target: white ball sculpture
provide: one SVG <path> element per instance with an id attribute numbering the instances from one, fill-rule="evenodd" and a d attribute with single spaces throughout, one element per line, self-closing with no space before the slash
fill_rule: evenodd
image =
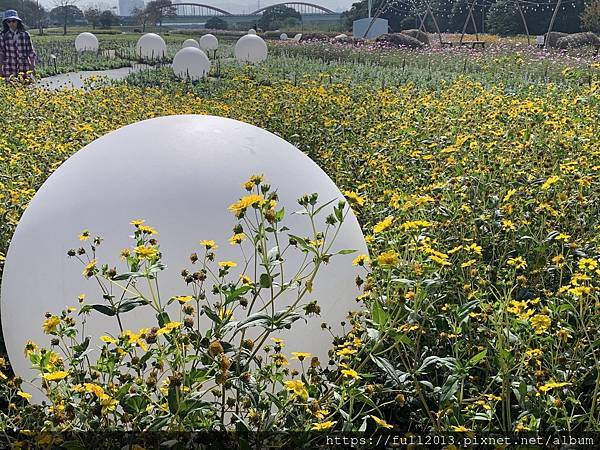
<path id="1" fill-rule="evenodd" d="M 255 29 L 249 29 L 247 34 L 251 35 L 255 35 L 257 34 Z"/>
<path id="2" fill-rule="evenodd" d="M 142 58 L 153 59 L 159 59 L 165 56 L 167 48 L 164 39 L 160 36 L 154 33 L 147 33 L 139 38 L 136 44 L 136 54 Z"/>
<path id="3" fill-rule="evenodd" d="M 106 304 L 96 280 L 82 276 L 83 264 L 66 254 L 68 249 L 90 244 L 96 235 L 104 238 L 95 255 L 99 266 L 105 263 L 122 273 L 128 269 L 119 256 L 122 250 L 133 245 L 131 220 L 142 219 L 156 230 L 166 269 L 159 273 L 160 294 L 164 304 L 172 296 L 192 293 L 180 274 L 183 267 L 194 269 L 189 260 L 190 253 L 205 254 L 200 240 L 214 240 L 218 246 L 214 263 L 233 260 L 239 264 L 230 270 L 230 280 L 236 282 L 243 271 L 242 249 L 228 242 L 237 219 L 227 207 L 248 194 L 241 186 L 252 174 L 264 174 L 265 180 L 279 193 L 277 208 L 286 208 L 283 224 L 291 229 L 283 235 L 312 236 L 312 228 L 306 215 L 292 214 L 302 209 L 296 201 L 306 193 L 318 193 L 321 206 L 334 199 L 316 218 L 317 231 L 325 231 L 325 219 L 343 196 L 332 180 L 307 156 L 291 144 L 266 130 L 232 119 L 199 115 L 173 115 L 146 120 L 123 127 L 95 140 L 67 160 L 46 180 L 26 209 L 13 236 L 6 259 L 1 288 L 2 329 L 11 364 L 16 374 L 39 387 L 40 383 L 23 352 L 28 339 L 49 349 L 50 336 L 42 332 L 41 323 L 46 312 L 58 315 L 65 307 L 77 305 L 79 294 L 85 294 L 85 304 Z M 340 323 L 348 311 L 356 308 L 357 289 L 354 281 L 359 269 L 350 263 L 356 255 L 368 252 L 357 218 L 349 212 L 331 249 L 332 254 L 344 249 L 354 249 L 357 253 L 337 255 L 321 267 L 314 281 L 314 288 L 301 302 L 318 300 L 320 315 L 295 322 L 290 329 L 273 335 L 285 340 L 284 354 L 291 358 L 291 352 L 308 352 L 326 363 L 332 337 L 320 328 L 322 321 L 330 324 L 335 333 L 341 333 Z M 89 359 L 95 362 L 102 344 L 98 337 L 107 334 L 116 336 L 120 333 L 116 319 L 93 311 L 86 321 L 85 334 L 91 337 Z M 146 304 L 120 316 L 124 330 L 156 326 L 155 310 Z M 291 246 L 284 254 L 285 278 L 291 278 L 305 260 L 305 254 Z M 296 299 L 298 290 L 285 291 L 277 300 L 277 310 L 283 310 Z M 171 320 L 180 320 L 181 305 L 175 302 L 167 307 Z M 247 240 L 241 244 L 246 255 L 253 255 L 252 244 Z M 243 320 L 248 312 L 238 308 L 234 312 L 234 320 Z M 79 236 L 85 228 L 92 234 L 88 242 L 80 242 Z M 207 285 L 207 301 L 218 301 Z M 28 386 L 35 400 L 40 401 L 39 391 Z M 207 327 L 211 323 L 202 316 L 199 327 Z M 253 337 L 256 329 L 249 327 L 247 337 Z M 276 245 L 271 236 L 268 245 Z M 261 274 L 252 272 L 253 280 Z"/>
<path id="4" fill-rule="evenodd" d="M 198 41 L 195 40 L 190 38 L 185 40 L 182 45 L 182 48 L 191 47 L 196 48 L 200 48 Z"/>
<path id="5" fill-rule="evenodd" d="M 200 80 L 208 74 L 211 66 L 211 62 L 203 51 L 198 48 L 191 47 L 187 47 L 178 51 L 174 57 L 172 65 L 175 75 L 181 78 L 195 80 Z"/>
<path id="6" fill-rule="evenodd" d="M 99 42 L 97 38 L 94 34 L 87 32 L 83 32 L 78 35 L 75 40 L 75 47 L 77 51 L 81 52 L 85 51 L 89 51 L 94 52 L 98 50 L 99 46 Z"/>
<path id="7" fill-rule="evenodd" d="M 280 36 L 280 40 L 286 40 L 288 39 L 288 35 L 286 33 L 282 33 Z"/>
<path id="8" fill-rule="evenodd" d="M 267 46 L 264 40 L 259 36 L 247 34 L 249 35 L 242 36 L 236 43 L 234 50 L 236 60 L 240 63 L 246 63 L 255 64 L 266 60 L 268 52 Z"/>
<path id="9" fill-rule="evenodd" d="M 200 47 L 202 50 L 209 51 L 213 51 L 218 49 L 219 43 L 217 37 L 211 34 L 206 34 L 201 37 L 199 41 Z"/>

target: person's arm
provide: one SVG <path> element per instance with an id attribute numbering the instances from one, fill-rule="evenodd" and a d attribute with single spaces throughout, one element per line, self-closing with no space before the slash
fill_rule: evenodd
<path id="1" fill-rule="evenodd" d="M 0 77 L 4 77 L 4 67 L 5 55 L 3 34 L 0 33 Z"/>

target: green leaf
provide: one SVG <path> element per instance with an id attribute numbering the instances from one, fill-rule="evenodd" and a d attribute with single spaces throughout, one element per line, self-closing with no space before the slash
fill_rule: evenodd
<path id="1" fill-rule="evenodd" d="M 171 385 L 169 386 L 168 397 L 168 401 L 169 411 L 173 414 L 177 414 L 177 413 L 179 409 L 179 386 Z"/>
<path id="2" fill-rule="evenodd" d="M 373 303 L 373 307 L 372 314 L 373 321 L 381 327 L 386 323 L 389 317 L 388 313 L 386 312 L 377 300 L 376 299 Z"/>
<path id="3" fill-rule="evenodd" d="M 167 323 L 171 322 L 171 321 L 167 313 L 165 312 L 163 312 L 156 315 L 157 319 L 160 326 L 160 327 L 164 327 Z"/>
<path id="4" fill-rule="evenodd" d="M 227 294 L 226 299 L 226 304 L 236 300 L 240 297 L 245 294 L 253 288 L 249 285 L 245 285 Z"/>
<path id="5" fill-rule="evenodd" d="M 344 255 L 351 254 L 356 252 L 358 250 L 345 249 L 343 250 L 341 250 L 335 254 Z"/>
<path id="6" fill-rule="evenodd" d="M 114 307 L 112 307 L 100 304 L 94 304 L 96 305 L 91 305 L 92 308 L 101 313 L 108 316 L 114 316 L 116 315 L 116 311 Z"/>
<path id="7" fill-rule="evenodd" d="M 139 306 L 146 305 L 150 302 L 144 299 L 132 299 L 123 302 L 119 305 L 118 310 L 119 313 L 122 313 L 130 311 Z"/>
<path id="8" fill-rule="evenodd" d="M 370 353 L 370 357 L 381 370 L 383 370 L 396 385 L 401 385 L 408 378 L 408 374 L 396 370 L 388 360 L 384 358 L 375 356 Z"/>
<path id="9" fill-rule="evenodd" d="M 272 284 L 272 280 L 270 276 L 268 274 L 264 273 L 262 274 L 261 274 L 259 279 L 260 285 L 263 288 L 270 288 Z"/>
<path id="10" fill-rule="evenodd" d="M 237 330 L 241 330 L 247 328 L 257 326 L 264 326 L 269 325 L 271 317 L 269 315 L 261 313 L 256 313 L 249 316 L 245 319 L 240 322 L 237 327 Z"/>
<path id="11" fill-rule="evenodd" d="M 469 366 L 473 367 L 474 366 L 478 364 L 486 355 L 487 353 L 487 349 L 484 349 L 484 350 L 480 352 L 474 356 L 469 360 Z"/>
<path id="12" fill-rule="evenodd" d="M 74 357 L 76 358 L 80 356 L 88 348 L 90 342 L 90 338 L 88 335 L 82 343 L 74 346 L 73 349 L 75 353 L 74 352 Z"/>
<path id="13" fill-rule="evenodd" d="M 459 384 L 459 379 L 452 375 L 450 375 L 444 384 L 441 389 L 440 403 L 442 404 L 451 399 L 458 390 Z"/>
<path id="14" fill-rule="evenodd" d="M 119 274 L 112 278 L 113 281 L 121 281 L 128 280 L 132 278 L 137 278 L 142 276 L 143 275 L 139 272 L 124 272 L 126 273 Z"/>
<path id="15" fill-rule="evenodd" d="M 275 219 L 278 222 L 283 220 L 285 215 L 285 208 L 281 208 L 280 210 L 276 212 Z"/>
<path id="16" fill-rule="evenodd" d="M 327 202 L 318 208 L 313 214 L 315 216 L 321 212 L 324 208 L 332 203 L 338 199 L 333 199 Z"/>

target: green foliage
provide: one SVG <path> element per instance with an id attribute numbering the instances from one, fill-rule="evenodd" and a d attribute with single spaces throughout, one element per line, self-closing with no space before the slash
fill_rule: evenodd
<path id="1" fill-rule="evenodd" d="M 263 12 L 258 24 L 259 27 L 264 30 L 273 30 L 289 26 L 293 26 L 301 21 L 301 14 L 293 8 L 283 5 L 277 5 L 268 8 Z"/>
<path id="2" fill-rule="evenodd" d="M 600 33 L 600 0 L 595 0 L 586 6 L 581 16 L 582 26 L 585 30 L 590 31 L 597 33 Z"/>
<path id="3" fill-rule="evenodd" d="M 205 28 L 209 29 L 220 30 L 227 30 L 229 26 L 227 21 L 219 17 L 215 16 L 207 20 L 205 24 Z"/>
<path id="4" fill-rule="evenodd" d="M 525 32 L 522 20 L 513 0 L 500 0 L 491 6 L 487 16 L 487 31 L 490 33 L 497 34 L 502 36 L 519 34 Z"/>

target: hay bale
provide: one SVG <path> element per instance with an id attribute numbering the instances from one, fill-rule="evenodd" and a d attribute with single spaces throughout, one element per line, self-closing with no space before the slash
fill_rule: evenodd
<path id="1" fill-rule="evenodd" d="M 407 35 L 416 39 L 426 45 L 430 45 L 428 34 L 420 30 L 416 29 L 408 29 L 410 30 L 405 30 L 401 31 L 401 33 Z"/>
<path id="2" fill-rule="evenodd" d="M 376 42 L 382 42 L 392 46 L 398 47 L 417 48 L 421 48 L 425 45 L 422 42 L 410 36 L 400 33 L 395 34 L 387 34 L 380 36 L 376 39 Z"/>
<path id="3" fill-rule="evenodd" d="M 557 32 L 551 32 L 546 34 L 546 38 L 547 46 L 552 48 L 556 48 L 557 44 L 557 40 L 568 35 L 567 33 Z"/>
<path id="4" fill-rule="evenodd" d="M 556 41 L 556 46 L 560 49 L 575 48 L 579 48 L 590 45 L 588 46 L 600 45 L 600 38 L 591 32 L 584 32 L 580 33 L 576 33 L 565 36 L 560 38 Z"/>
<path id="5" fill-rule="evenodd" d="M 313 41 L 328 42 L 330 38 L 326 34 L 322 33 L 303 33 L 300 39 L 301 42 L 309 41 Z"/>

